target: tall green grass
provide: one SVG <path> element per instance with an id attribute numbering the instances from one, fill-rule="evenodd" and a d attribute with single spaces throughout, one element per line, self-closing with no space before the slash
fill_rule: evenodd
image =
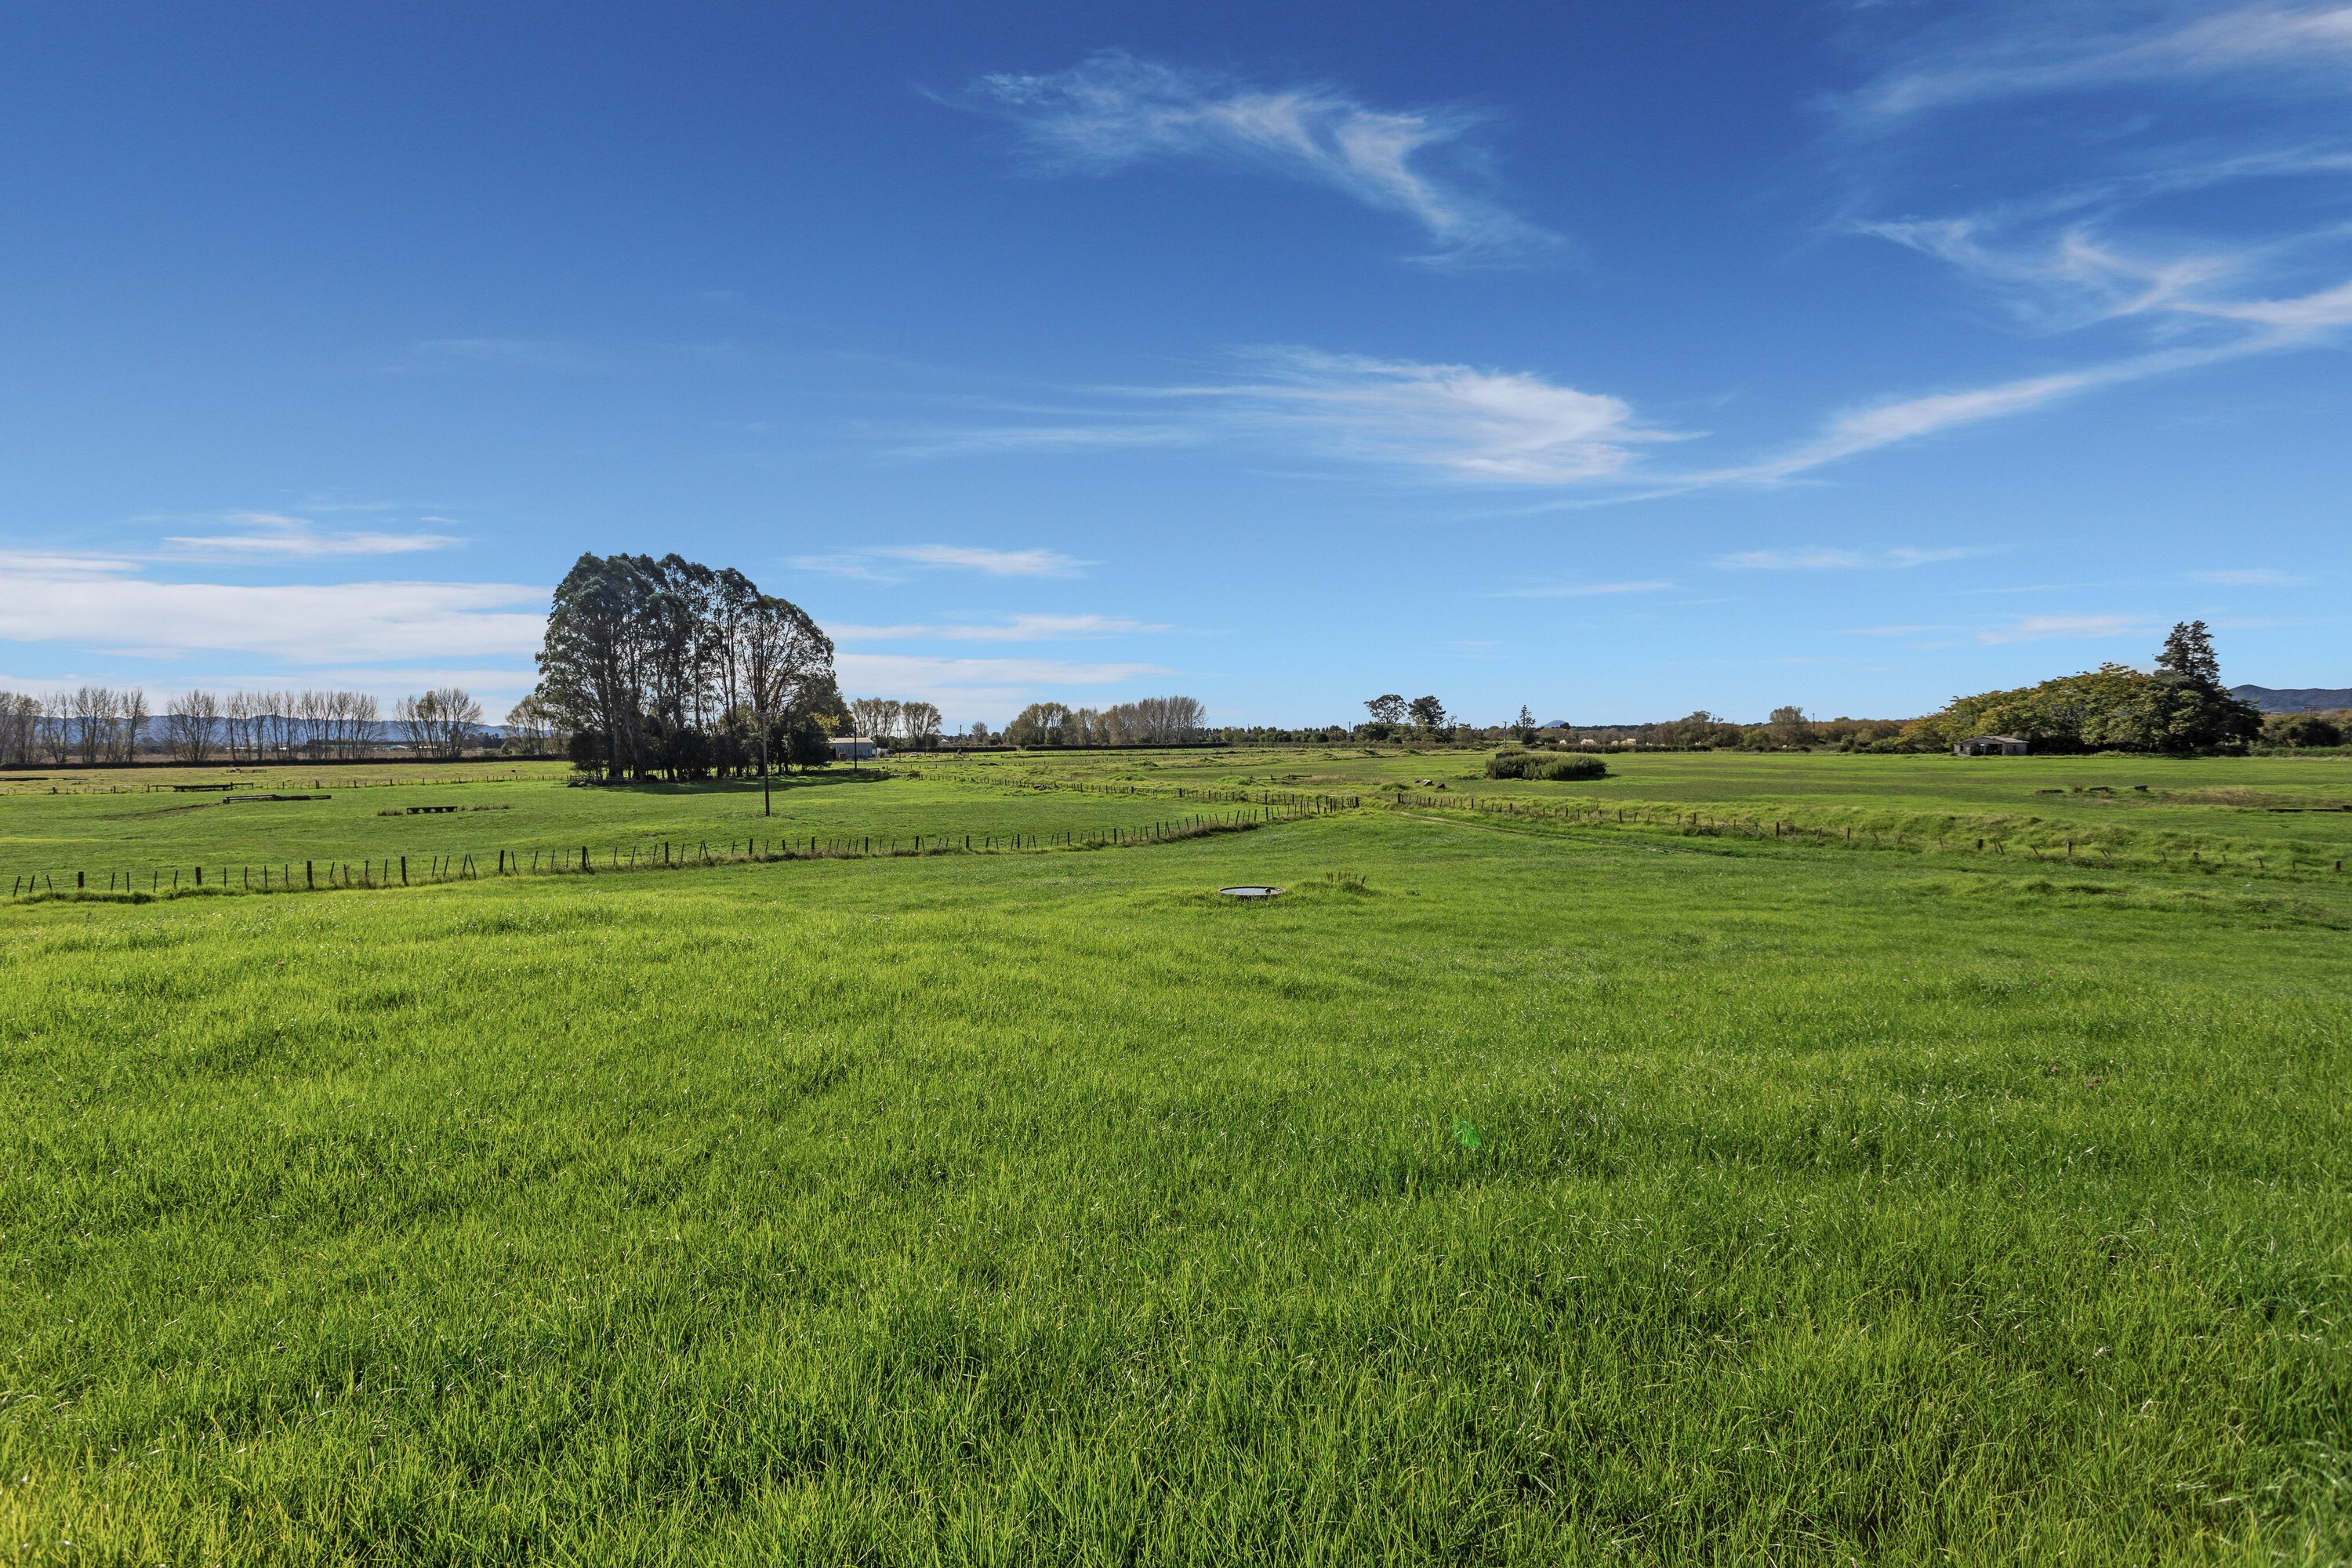
<path id="1" fill-rule="evenodd" d="M 0 909 L 1 1240 L 9 1363 L 0 1404 L 0 1542 L 18 1560 L 160 1563 L 2344 1562 L 2352 1400 L 2344 903 L 2121 874 L 2047 880 L 1784 844 L 1527 833 L 1484 819 L 1365 812 L 1126 854 L 795 862 L 646 878 L 469 884 L 371 897 Z M 1234 907 L 1212 889 L 1239 880 L 1287 887 L 1268 907 Z"/>

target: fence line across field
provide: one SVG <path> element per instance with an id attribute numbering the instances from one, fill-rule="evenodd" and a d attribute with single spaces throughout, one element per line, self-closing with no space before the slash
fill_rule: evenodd
<path id="1" fill-rule="evenodd" d="M 145 889 L 131 871 L 88 872 L 47 870 L 12 876 L 11 898 L 60 894 L 164 895 L 194 890 L 302 891 L 348 888 L 378 889 L 499 876 L 595 874 L 719 863 L 1110 847 L 1170 841 L 1359 809 L 1364 797 L 1181 786 L 1172 788 L 1042 781 L 1010 787 L 1121 797 L 1171 798 L 1202 804 L 1246 803 L 1249 810 L 1225 815 L 1197 813 L 1145 826 L 981 834 L 852 835 L 730 838 L 723 853 L 699 839 L 688 854 L 676 839 L 636 848 L 574 847 L 505 849 L 379 858 L 275 862 L 267 865 L 148 868 Z M 1868 849 L 2022 856 L 2040 863 L 2253 872 L 2273 878 L 2342 873 L 2343 858 L 2198 839 L 2121 851 L 2090 837 L 2032 833 L 2015 824 L 1949 821 L 1943 834 L 1805 822 L 1788 816 L 1744 816 L 1654 805 L 1397 792 L 1372 796 L 1393 806 L 1557 822 L 1569 826 L 1670 830 L 1683 837 L 1729 837 Z"/>
<path id="2" fill-rule="evenodd" d="M 1683 836 L 1789 839 L 1812 844 L 1916 852 L 2009 854 L 2011 847 L 2037 862 L 2055 861 L 2083 867 L 2114 866 L 2253 870 L 2272 878 L 2305 872 L 2331 876 L 2343 872 L 2343 858 L 2322 853 L 2299 863 L 2292 850 L 2278 855 L 2284 868 L 2271 867 L 2272 852 L 2203 839 L 2120 854 L 2090 837 L 2049 834 L 2039 839 L 2016 828 L 1980 825 L 1955 833 L 1936 834 L 1804 823 L 1784 816 L 1748 817 L 1632 805 L 1613 805 L 1397 792 L 1388 797 L 1398 806 L 1554 820 L 1581 826 L 1671 828 Z"/>
<path id="3" fill-rule="evenodd" d="M 1126 847 L 1239 832 L 1320 814 L 1317 807 L 1266 805 L 1228 814 L 1197 814 L 1140 826 L 1010 833 L 817 835 L 728 839 L 725 850 L 714 851 L 710 840 L 670 841 L 636 847 L 608 847 L 600 854 L 590 846 L 502 849 L 418 856 L 364 857 L 356 863 L 338 858 L 268 863 L 146 868 L 148 887 L 141 889 L 135 871 L 107 871 L 102 884 L 89 871 L 42 871 L 14 876 L 9 898 L 95 895 L 158 897 L 201 891 L 273 893 L 407 887 L 494 877 L 610 874 L 720 864 Z"/>

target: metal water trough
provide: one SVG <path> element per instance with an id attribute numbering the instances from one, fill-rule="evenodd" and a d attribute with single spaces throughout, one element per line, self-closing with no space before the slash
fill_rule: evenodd
<path id="1" fill-rule="evenodd" d="M 1263 900 L 1276 897 L 1283 891 L 1280 888 L 1267 885 L 1238 885 L 1218 889 L 1220 895 L 1231 898 L 1245 900 Z"/>

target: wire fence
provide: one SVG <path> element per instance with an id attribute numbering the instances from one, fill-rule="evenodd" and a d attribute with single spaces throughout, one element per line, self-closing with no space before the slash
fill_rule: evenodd
<path id="1" fill-rule="evenodd" d="M 76 898 L 140 901 L 196 894 L 376 890 L 496 878 L 606 875 L 744 863 L 1086 850 L 1141 847 L 1255 829 L 1320 814 L 1314 807 L 1269 804 L 1225 813 L 1194 813 L 1146 825 L 1026 832 L 814 835 L 688 841 L 671 840 L 625 847 L 547 846 L 429 854 L 143 868 L 132 870 L 46 870 L 12 874 L 10 900 Z"/>

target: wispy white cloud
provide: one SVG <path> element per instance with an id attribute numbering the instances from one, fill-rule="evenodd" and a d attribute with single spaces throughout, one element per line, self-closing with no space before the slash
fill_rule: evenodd
<path id="1" fill-rule="evenodd" d="M 2222 350 L 2148 354 L 2082 370 L 2034 376 L 1984 386 L 1884 402 L 1832 418 L 1821 434 L 1776 457 L 1750 465 L 1701 477 L 1707 481 L 1768 481 L 1790 477 L 1846 458 L 1972 424 L 2020 415 L 2091 389 L 2209 363 L 2224 356 Z"/>
<path id="2" fill-rule="evenodd" d="M 2048 640 L 2094 640 L 2149 634 L 2155 624 L 2144 616 L 2095 614 L 2023 616 L 2006 626 L 1977 631 L 1975 635 L 1979 643 L 1998 644 Z"/>
<path id="3" fill-rule="evenodd" d="M 1182 70 L 1114 51 L 1097 54 L 1069 70 L 1045 75 L 990 74 L 972 84 L 968 100 L 1011 119 L 1020 128 L 1036 168 L 1043 173 L 1106 174 L 1152 159 L 1202 158 L 1251 167 L 1336 190 L 1369 206 L 1405 216 L 1423 228 L 1438 249 L 1418 259 L 1453 265 L 1521 262 L 1558 247 L 1559 238 L 1512 214 L 1483 191 L 1465 141 L 1477 119 L 1457 109 L 1378 110 L 1330 86 L 1260 89 L 1210 73 Z"/>
<path id="4" fill-rule="evenodd" d="M 2352 321 L 2352 281 L 2309 295 L 2278 300 L 2174 304 L 2169 308 L 2181 313 L 2250 323 L 2254 329 L 2201 347 L 2159 350 L 2066 371 L 1875 404 L 1832 418 L 1819 435 L 1781 454 L 1749 465 L 1688 476 L 1680 481 L 1685 487 L 1782 479 L 1846 458 L 1979 423 L 2017 416 L 2091 391 L 2252 356 L 2312 346 Z"/>
<path id="5" fill-rule="evenodd" d="M 883 584 L 904 582 L 903 567 L 971 571 L 992 577 L 1068 578 L 1083 575 L 1086 568 L 1097 563 L 1047 549 L 1010 550 L 937 544 L 880 546 L 865 552 L 794 556 L 787 563 L 795 569 Z"/>
<path id="6" fill-rule="evenodd" d="M 1063 615 L 1020 614 L 998 622 L 960 624 L 872 626 L 829 626 L 825 628 L 836 644 L 920 640 L 1023 643 L 1160 633 L 1171 629 L 1167 626 L 1091 614 Z"/>
<path id="7" fill-rule="evenodd" d="M 303 557 L 406 553 L 444 549 L 462 542 L 457 536 L 439 532 L 321 531 L 311 520 L 275 513 L 238 512 L 227 514 L 227 522 L 244 525 L 242 532 L 167 537 L 163 542 L 183 552 L 243 558 L 271 556 Z"/>
<path id="8" fill-rule="evenodd" d="M 59 644 L 131 657 L 174 660 L 194 653 L 241 652 L 306 663 L 338 660 L 361 662 L 530 655 L 541 643 L 549 589 L 509 584 L 382 581 L 335 584 L 255 585 L 159 580 L 144 574 L 143 563 L 116 555 L 0 552 L 0 566 L 13 590 L 0 596 L 0 640 Z"/>
<path id="9" fill-rule="evenodd" d="M 996 577 L 1072 577 L 1080 575 L 1090 563 L 1048 549 L 1009 550 L 936 544 L 882 547 L 874 554 L 922 566 L 971 571 Z"/>
<path id="10" fill-rule="evenodd" d="M 1231 378 L 1169 385 L 1086 388 L 1093 409 L 1058 408 L 1055 424 L 951 432 L 901 448 L 903 456 L 950 457 L 1003 452 L 1076 452 L 1134 447 L 1208 444 L 1273 447 L 1459 481 L 1539 486 L 1578 485 L 1623 477 L 1643 447 L 1685 437 L 1640 422 L 1624 399 L 1560 384 L 1538 374 L 1452 363 L 1389 360 L 1297 346 L 1259 346 L 1236 352 Z M 963 564 L 933 546 L 800 559 L 804 569 L 871 576 L 879 555 L 931 564 Z M 1150 418 L 1138 422 L 1138 405 L 1150 408 Z"/>
<path id="11" fill-rule="evenodd" d="M 2001 15 L 2010 25 L 1969 42 L 1945 32 L 1928 36 L 1929 58 L 1906 60 L 1853 98 L 1849 108 L 1860 115 L 1889 120 L 1991 99 L 2073 91 L 2137 81 L 2210 77 L 2257 68 L 2274 77 L 2281 69 L 2314 78 L 2322 90 L 2343 91 L 2345 68 L 2352 63 L 2352 6 L 2326 3 L 2303 5 L 2257 5 L 2223 8 L 2182 5 L 2138 8 L 2149 19 L 2133 27 L 2124 7 L 2038 5 Z"/>
<path id="12" fill-rule="evenodd" d="M 56 551 L 0 549 L 0 573 L 5 573 L 11 582 L 102 582 L 110 578 L 139 573 L 142 563 L 135 557 L 122 554 Z"/>
<path id="13" fill-rule="evenodd" d="M 1612 478 L 1626 468 L 1641 447 L 1678 437 L 1638 423 L 1626 401 L 1557 384 L 1535 374 L 1453 364 L 1390 361 L 1286 346 L 1254 350 L 1247 356 L 1261 374 L 1244 381 L 1161 389 L 1153 395 L 1215 405 L 1214 417 L 1251 434 L 1304 437 L 1338 455 L 1433 470 L 1456 479 L 1554 485 Z"/>
<path id="14" fill-rule="evenodd" d="M 1738 570 L 1817 570 L 1902 569 L 1966 558 L 1980 552 L 1964 547 L 1928 549 L 1898 547 L 1868 551 L 1815 548 L 1749 551 L 1719 557 L 1712 563 L 1718 567 Z"/>
<path id="15" fill-rule="evenodd" d="M 2138 332 L 2140 353 L 2105 351 L 2085 366 L 1885 402 L 1842 416 L 1782 457 L 1711 478 L 1772 479 L 1946 429 L 2029 413 L 2078 395 L 2258 354 L 2330 345 L 2352 324 L 2352 228 L 2337 216 L 2352 152 L 2334 107 L 2315 119 L 2305 105 L 2352 96 L 2352 5 L 2152 1 L 2128 5 L 1992 0 L 1948 11 L 1944 23 L 1913 32 L 1869 84 L 1842 103 L 1843 153 L 1867 188 L 1858 205 L 1884 209 L 1951 188 L 1954 137 L 1967 139 L 1980 199 L 1968 210 L 1937 216 L 1909 212 L 1853 223 L 1853 229 L 1932 257 L 2045 336 L 2103 328 Z M 2130 113 L 2095 94 L 2127 84 L 2136 89 Z M 2173 200 L 2230 189 L 2230 200 Z M 2029 113 L 2008 100 L 2036 99 Z"/>
<path id="16" fill-rule="evenodd" d="M 786 564 L 795 570 L 883 584 L 904 581 L 901 575 L 878 569 L 873 557 L 852 553 L 795 555 L 786 559 Z"/>
<path id="17" fill-rule="evenodd" d="M 2240 586 L 2285 586 L 2305 584 L 2309 579 L 2272 569 L 2218 569 L 2189 572 L 2188 575 L 2191 580 L 2219 585 Z"/>

